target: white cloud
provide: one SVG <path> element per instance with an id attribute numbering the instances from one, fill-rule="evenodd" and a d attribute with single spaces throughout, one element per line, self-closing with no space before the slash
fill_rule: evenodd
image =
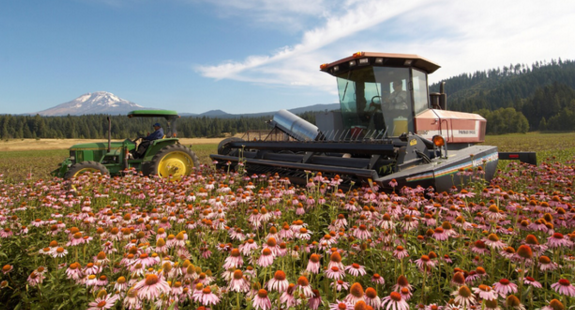
<path id="1" fill-rule="evenodd" d="M 206 77 L 295 87 L 307 86 L 326 92 L 333 93 L 333 79 L 327 75 L 318 72 L 319 64 L 348 56 L 358 50 L 381 52 L 412 53 L 425 57 L 444 66 L 430 78 L 434 81 L 462 73 L 519 63 L 530 64 L 535 61 L 560 57 L 574 59 L 575 53 L 571 43 L 575 36 L 571 31 L 575 23 L 571 17 L 575 11 L 575 2 L 564 2 L 555 5 L 532 1 L 513 2 L 505 1 L 402 1 L 362 1 L 350 0 L 339 4 L 338 12 L 347 12 L 341 16 L 329 10 L 320 17 L 325 20 L 322 25 L 305 31 L 297 44 L 281 48 L 267 55 L 254 55 L 242 60 L 229 61 L 216 65 L 205 65 L 195 68 L 199 73 Z M 230 5 L 235 8 L 249 10 L 262 3 L 260 10 L 274 10 L 271 0 L 257 0 L 252 2 L 232 1 Z M 321 1 L 295 1 L 294 4 L 286 4 L 290 13 L 311 14 L 304 4 L 321 5 Z"/>

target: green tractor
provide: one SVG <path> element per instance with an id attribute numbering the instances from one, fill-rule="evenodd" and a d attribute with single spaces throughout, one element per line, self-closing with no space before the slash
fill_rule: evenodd
<path id="1" fill-rule="evenodd" d="M 161 110 L 138 110 L 127 113 L 129 118 L 139 117 L 144 118 L 163 118 L 167 121 L 166 135 L 160 139 L 151 141 L 142 156 L 135 156 L 139 145 L 142 141 L 142 136 L 133 140 L 127 139 L 121 142 L 111 142 L 111 120 L 108 116 L 108 142 L 76 144 L 70 148 L 70 156 L 61 163 L 59 168 L 53 171 L 52 175 L 66 179 L 70 179 L 87 172 L 100 172 L 107 175 L 120 175 L 125 169 L 134 168 L 146 175 L 152 176 L 157 175 L 163 178 L 179 179 L 183 176 L 190 174 L 194 167 L 199 167 L 199 159 L 193 151 L 181 144 L 176 136 L 176 120 L 180 117 L 175 111 Z"/>

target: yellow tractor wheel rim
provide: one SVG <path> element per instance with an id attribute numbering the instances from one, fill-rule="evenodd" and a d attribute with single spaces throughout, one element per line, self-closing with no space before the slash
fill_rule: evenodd
<path id="1" fill-rule="evenodd" d="M 99 169 L 93 168 L 84 168 L 82 169 L 81 169 L 74 174 L 73 177 L 77 177 L 83 174 L 88 173 L 94 173 L 100 171 Z"/>
<path id="2" fill-rule="evenodd" d="M 158 165 L 158 175 L 163 178 L 180 179 L 184 176 L 188 174 L 194 166 L 192 158 L 187 154 L 183 152 L 172 152 L 163 157 L 160 161 Z"/>

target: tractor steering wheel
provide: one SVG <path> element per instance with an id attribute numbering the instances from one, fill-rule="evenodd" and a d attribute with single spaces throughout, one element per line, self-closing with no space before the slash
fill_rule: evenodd
<path id="1" fill-rule="evenodd" d="M 381 110 L 381 101 L 382 97 L 380 95 L 376 95 L 371 98 L 370 106 L 374 106 L 375 108 L 375 110 Z M 379 102 L 375 102 L 376 97 L 377 98 L 379 98 Z"/>

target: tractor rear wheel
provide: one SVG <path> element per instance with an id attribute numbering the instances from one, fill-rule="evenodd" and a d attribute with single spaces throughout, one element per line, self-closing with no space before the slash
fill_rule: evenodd
<path id="1" fill-rule="evenodd" d="M 90 173 L 99 172 L 103 175 L 109 175 L 109 171 L 105 166 L 98 162 L 92 161 L 86 161 L 82 162 L 73 164 L 65 174 L 63 179 L 69 179 L 74 178 L 86 173 Z"/>
<path id="2" fill-rule="evenodd" d="M 184 176 L 190 174 L 194 167 L 199 167 L 199 160 L 196 154 L 188 148 L 180 144 L 173 144 L 165 147 L 155 154 L 151 161 L 143 166 L 142 172 L 146 175 L 155 176 L 153 175 L 158 175 L 163 178 L 180 179 Z"/>

